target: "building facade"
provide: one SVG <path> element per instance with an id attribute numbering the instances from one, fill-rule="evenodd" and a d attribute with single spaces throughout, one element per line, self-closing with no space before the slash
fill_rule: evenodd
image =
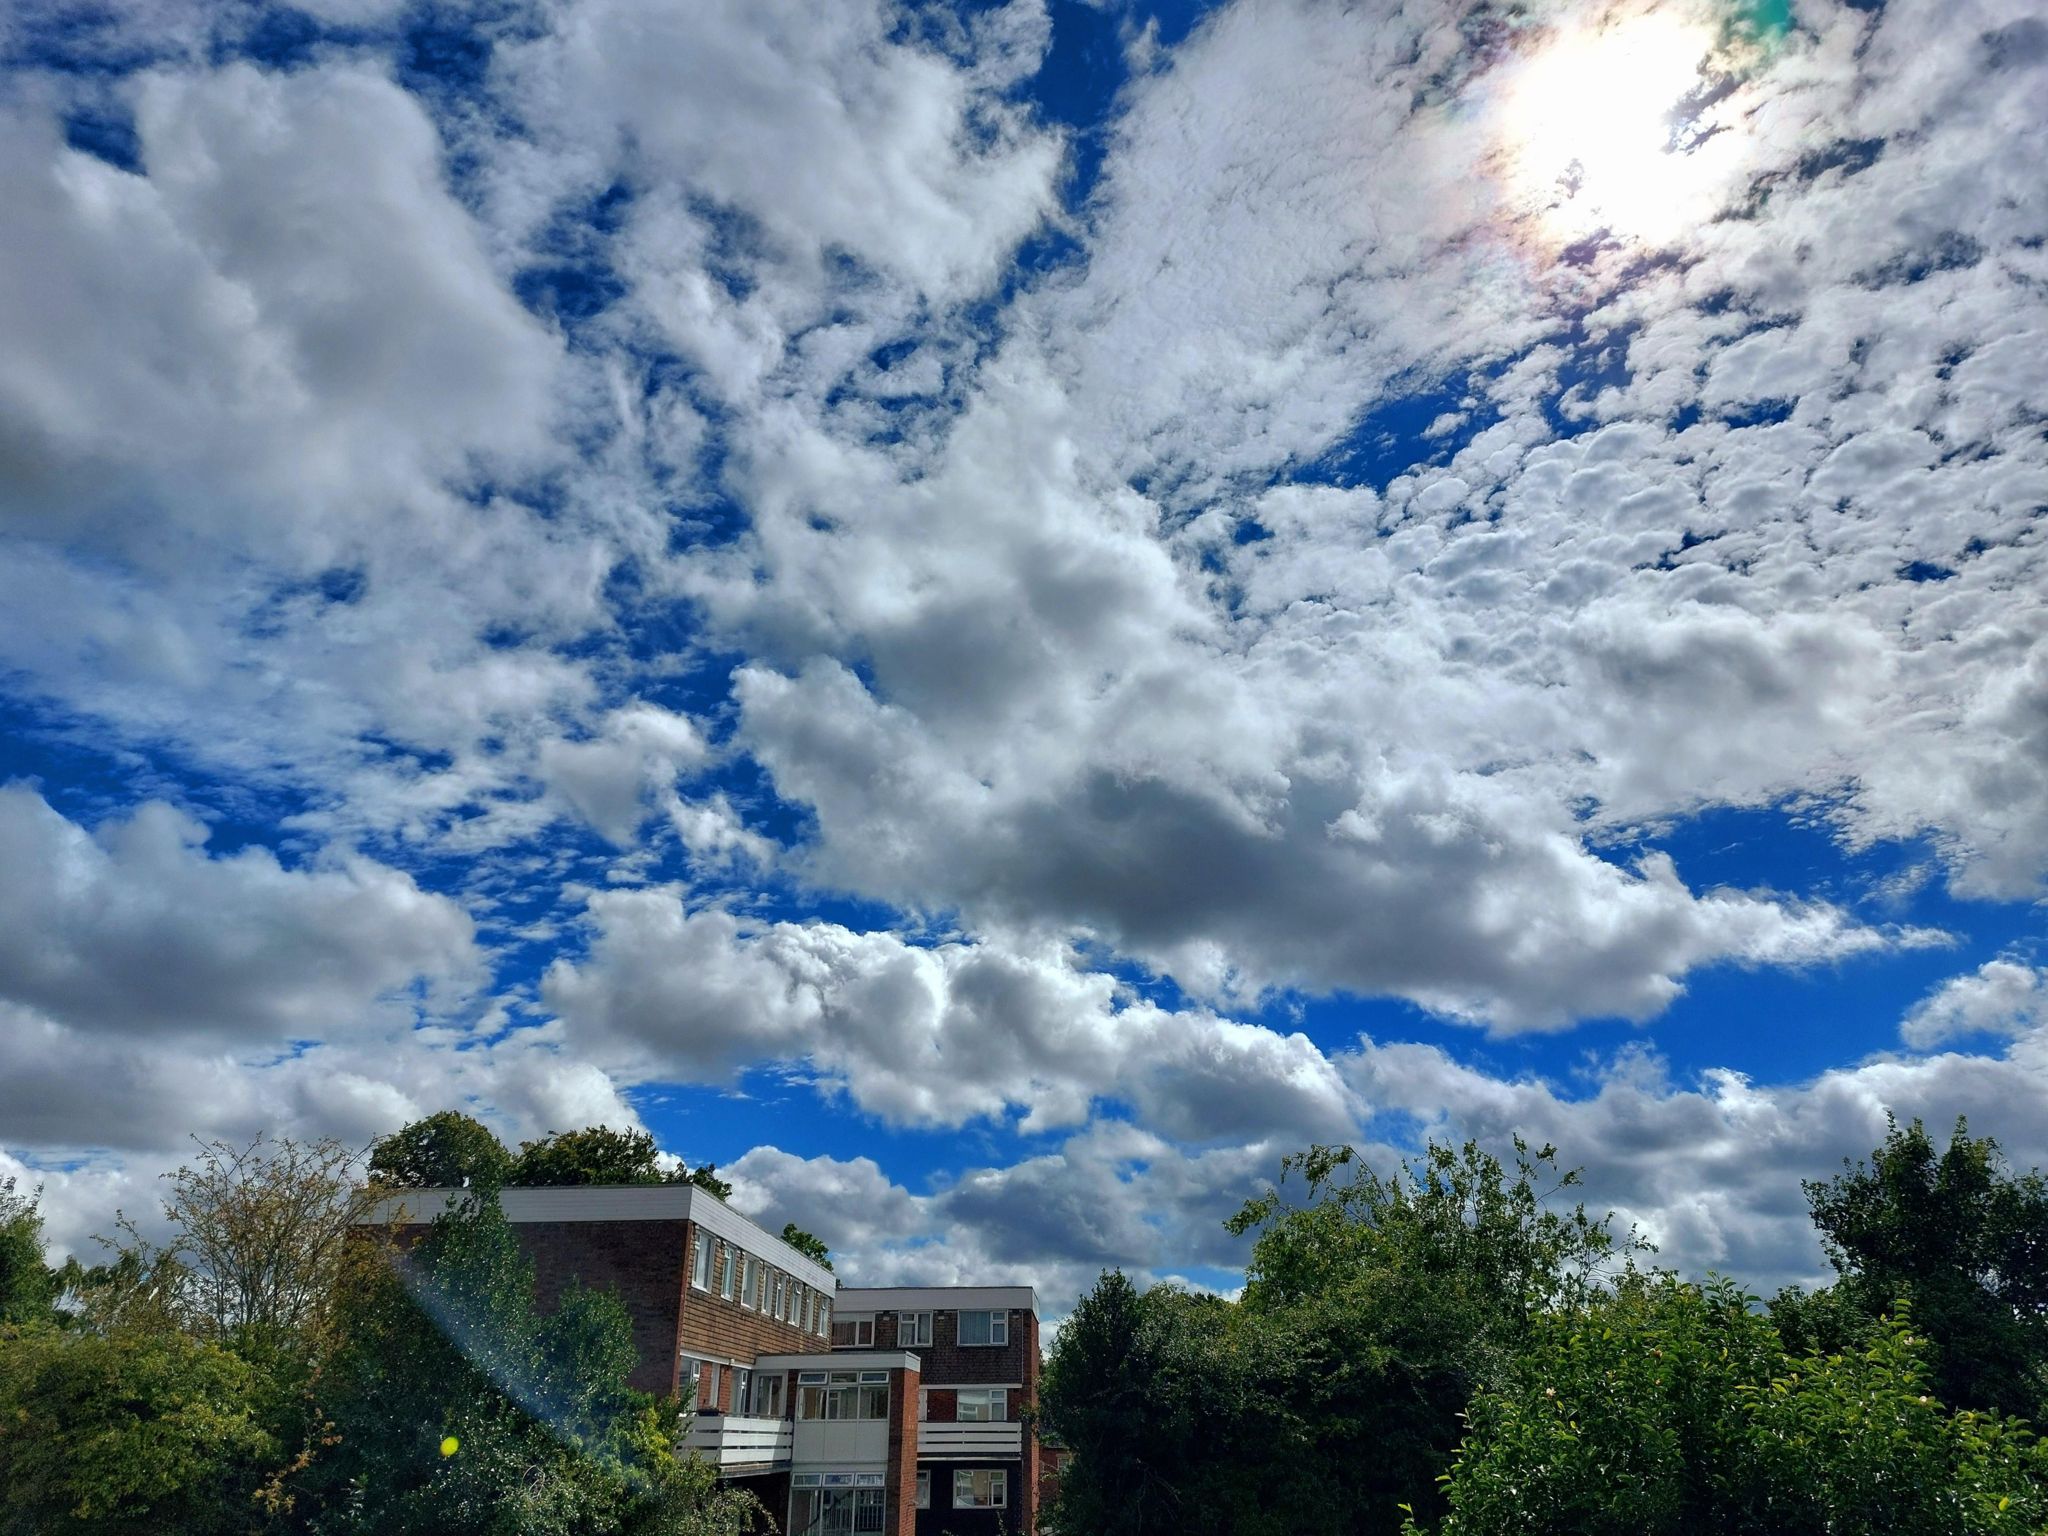
<path id="1" fill-rule="evenodd" d="M 631 1320 L 638 1360 L 633 1386 L 677 1398 L 685 1414 L 685 1444 L 756 1495 L 788 1536 L 1029 1536 L 1037 1527 L 1041 1466 L 1027 1411 L 1037 1404 L 1039 1327 L 1035 1294 L 1029 1287 L 841 1288 L 830 1271 L 694 1185 L 505 1189 L 499 1204 L 535 1268 L 539 1304 L 551 1308 L 575 1281 L 616 1293 Z M 414 1231 L 444 1210 L 454 1191 L 410 1191 L 385 1201 L 368 1220 Z"/>

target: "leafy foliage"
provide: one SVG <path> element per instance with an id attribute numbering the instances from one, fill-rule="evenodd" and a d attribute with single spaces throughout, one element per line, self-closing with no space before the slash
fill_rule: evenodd
<path id="1" fill-rule="evenodd" d="M 619 1131 L 602 1125 L 523 1142 L 506 1182 L 515 1186 L 639 1185 L 690 1182 L 725 1200 L 731 1193 L 731 1184 L 717 1178 L 714 1166 L 706 1164 L 692 1170 L 662 1168 L 653 1136 L 645 1131 Z"/>
<path id="2" fill-rule="evenodd" d="M 1470 1433 L 1445 1479 L 1449 1510 L 1439 1536 L 1556 1531 L 1599 1536 L 1766 1536 L 1801 1530 L 1867 1536 L 1909 1531 L 1930 1536 L 2019 1536 L 2048 1522 L 2048 1453 L 2021 1424 L 1946 1410 L 1928 1390 L 1925 1344 L 1903 1316 L 1886 1320 L 1864 1350 L 1826 1355 L 1788 1353 L 1771 1323 L 1731 1284 L 1692 1286 L 1669 1275 L 1631 1275 L 1610 1295 L 1593 1295 L 1544 1319 L 1509 1382 L 1480 1394 L 1472 1408 Z"/>
<path id="3" fill-rule="evenodd" d="M 357 1155 L 335 1142 L 260 1138 L 242 1149 L 221 1142 L 201 1143 L 197 1160 L 165 1176 L 171 1187 L 163 1209 L 176 1234 L 164 1257 L 172 1261 L 173 1303 L 188 1328 L 201 1337 L 242 1342 L 252 1347 L 284 1345 L 324 1328 L 353 1225 L 367 1208 L 366 1193 L 354 1177 Z"/>
<path id="4" fill-rule="evenodd" d="M 780 1234 L 784 1242 L 815 1261 L 828 1271 L 833 1269 L 827 1246 L 821 1239 L 799 1227 L 792 1221 L 787 1223 Z"/>
<path id="5" fill-rule="evenodd" d="M 1874 1319 L 1896 1298 L 1905 1298 L 1932 1340 L 1932 1378 L 1943 1401 L 2048 1423 L 2048 1184 L 2038 1172 L 2018 1177 L 2006 1172 L 1993 1139 L 1971 1137 L 1960 1119 L 1942 1152 L 1917 1119 L 1902 1130 L 1895 1121 L 1868 1164 L 1847 1165 L 1840 1176 L 1804 1186 L 1828 1255 L 1843 1278 L 1838 1288 L 1845 1303 Z"/>
<path id="6" fill-rule="evenodd" d="M 0 1180 L 0 1325 L 31 1323 L 50 1320 L 59 1289 L 58 1275 L 45 1263 L 38 1195 L 17 1195 L 15 1179 Z"/>
<path id="7" fill-rule="evenodd" d="M 147 1529 L 204 1535 L 248 1531 L 261 1520 L 258 1492 L 265 1465 L 277 1456 L 277 1442 L 258 1415 L 261 1385 L 252 1366 L 227 1349 L 174 1331 L 85 1333 L 46 1329 L 0 1329 L 0 1523 L 0 1536 L 115 1536 Z"/>
<path id="8" fill-rule="evenodd" d="M 372 1184 L 400 1188 L 494 1188 L 505 1184 L 513 1164 L 513 1156 L 485 1125 L 471 1117 L 448 1109 L 411 1123 L 372 1144 L 369 1169 Z"/>

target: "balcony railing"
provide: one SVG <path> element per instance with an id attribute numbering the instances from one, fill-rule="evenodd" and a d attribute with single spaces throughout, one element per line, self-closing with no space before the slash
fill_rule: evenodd
<path id="1" fill-rule="evenodd" d="M 929 1458 L 979 1458 L 998 1459 L 1022 1456 L 1021 1425 L 1015 1422 L 927 1422 L 918 1424 L 918 1455 Z"/>
<path id="2" fill-rule="evenodd" d="M 699 1454 L 722 1469 L 787 1464 L 791 1457 L 792 1427 L 788 1420 L 733 1415 L 701 1415 L 692 1420 L 683 1438 L 684 1449 Z"/>

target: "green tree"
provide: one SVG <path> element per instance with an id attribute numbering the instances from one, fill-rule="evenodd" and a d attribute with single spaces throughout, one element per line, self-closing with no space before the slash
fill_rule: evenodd
<path id="1" fill-rule="evenodd" d="M 1959 1119 L 1945 1151 L 1938 1148 L 1919 1120 L 1902 1129 L 1895 1120 L 1869 1163 L 1844 1164 L 1843 1174 L 1803 1185 L 1828 1255 L 1840 1275 L 1841 1300 L 1873 1319 L 1902 1297 L 1931 1341 L 1936 1396 L 1956 1405 L 2048 1422 L 2048 1183 L 2037 1170 L 2018 1177 L 2007 1170 L 1992 1138 L 1972 1138 Z"/>
<path id="2" fill-rule="evenodd" d="M 125 1536 L 138 1531 L 172 1531 L 199 1536 L 248 1532 L 263 1522 L 259 1487 L 279 1451 L 256 1406 L 264 1388 L 253 1367 L 226 1349 L 171 1331 L 122 1330 L 112 1333 L 0 1327 L 0 1536 Z"/>
<path id="3" fill-rule="evenodd" d="M 1040 1409 L 1044 1429 L 1076 1453 L 1064 1471 L 1052 1525 L 1063 1531 L 1114 1531 L 1132 1536 L 1264 1536 L 1331 1528 L 1297 1474 L 1309 1444 L 1282 1393 L 1295 1375 L 1285 1333 L 1223 1299 L 1160 1285 L 1140 1295 L 1121 1272 L 1104 1273 L 1064 1324 L 1050 1354 L 1041 1386 Z"/>
<path id="4" fill-rule="evenodd" d="M 494 1134 L 480 1121 L 449 1109 L 412 1122 L 372 1144 L 369 1169 L 372 1184 L 402 1188 L 451 1188 L 498 1187 L 508 1180 L 514 1158 Z"/>
<path id="5" fill-rule="evenodd" d="M 2022 1424 L 1946 1410 L 1929 1391 L 1924 1344 L 1903 1316 L 1884 1321 L 1864 1349 L 1834 1354 L 1791 1354 L 1748 1297 L 1724 1281 L 1698 1287 L 1661 1275 L 1628 1275 L 1612 1294 L 1591 1294 L 1541 1318 L 1509 1377 L 1474 1399 L 1468 1433 L 1444 1482 L 1448 1509 L 1438 1536 L 1769 1536 L 1810 1531 L 1842 1536 L 2036 1536 L 2048 1519 L 2048 1453 Z"/>
<path id="6" fill-rule="evenodd" d="M 833 1269 L 827 1245 L 819 1238 L 798 1226 L 792 1221 L 786 1223 L 781 1234 L 783 1241 L 819 1264 L 829 1272 Z M 724 1193 L 729 1194 L 729 1185 Z"/>
<path id="7" fill-rule="evenodd" d="M 1476 1390 L 1505 1373 L 1545 1311 L 1583 1294 L 1617 1253 L 1607 1222 L 1556 1198 L 1579 1183 L 1577 1173 L 1557 1170 L 1555 1148 L 1530 1149 L 1518 1139 L 1514 1171 L 1470 1141 L 1458 1148 L 1433 1141 L 1416 1162 L 1385 1178 L 1359 1162 L 1349 1148 L 1317 1147 L 1284 1161 L 1281 1185 L 1247 1204 L 1229 1224 L 1234 1232 L 1258 1231 L 1243 1299 L 1244 1311 L 1288 1332 L 1296 1375 L 1282 1394 L 1308 1436 L 1300 1482 L 1312 1484 L 1328 1530 L 1389 1533 L 1400 1525 L 1402 1503 L 1431 1508 L 1433 1483 L 1464 1432 L 1462 1415 Z M 1296 1204 L 1285 1189 L 1291 1176 L 1300 1177 L 1307 1198 Z"/>
<path id="8" fill-rule="evenodd" d="M 51 1319 L 59 1288 L 58 1276 L 46 1263 L 38 1192 L 24 1196 L 17 1194 L 14 1178 L 0 1180 L 0 1325 L 32 1323 Z"/>
<path id="9" fill-rule="evenodd" d="M 652 1134 L 644 1131 L 618 1131 L 606 1126 L 595 1126 L 523 1142 L 507 1181 L 511 1186 L 636 1185 L 691 1182 L 723 1199 L 730 1198 L 731 1184 L 717 1178 L 714 1165 L 663 1169 Z"/>

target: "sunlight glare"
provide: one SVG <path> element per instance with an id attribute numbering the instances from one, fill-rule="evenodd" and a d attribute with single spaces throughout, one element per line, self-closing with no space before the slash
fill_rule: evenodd
<path id="1" fill-rule="evenodd" d="M 1517 206 L 1536 209 L 1546 235 L 1562 244 L 1602 229 L 1657 244 L 1667 241 L 1707 214 L 1718 180 L 1707 157 L 1673 150 L 1673 110 L 1700 86 L 1713 38 L 1704 28 L 1670 16 L 1640 15 L 1603 27 L 1581 27 L 1552 39 L 1522 62 L 1505 90 L 1503 135 L 1508 187 Z"/>

